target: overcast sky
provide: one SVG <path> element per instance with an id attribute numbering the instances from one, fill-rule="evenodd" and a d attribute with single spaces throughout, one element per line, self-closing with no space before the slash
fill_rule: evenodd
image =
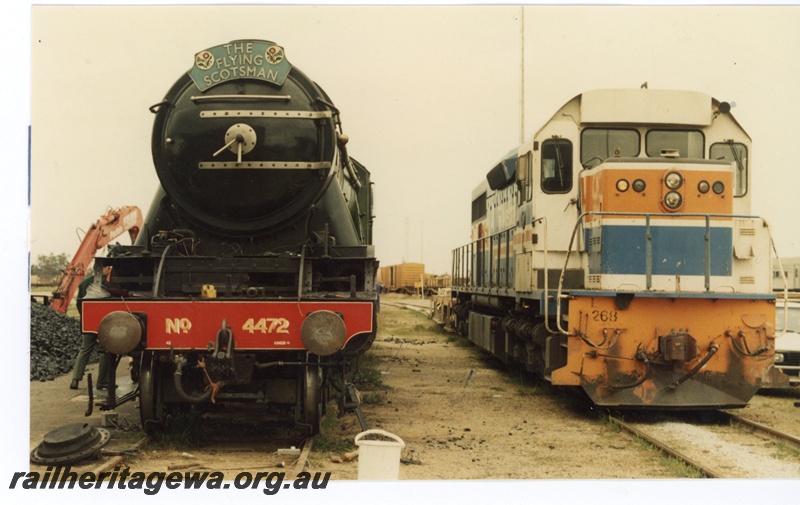
<path id="1" fill-rule="evenodd" d="M 13 113 L 3 115 L 6 161 L 2 169 L 5 221 L 12 224 L 10 238 L 0 245 L 14 293 L 24 293 L 26 249 L 34 262 L 39 254 L 75 252 L 82 232 L 110 207 L 136 205 L 147 211 L 158 184 L 149 150 L 153 116 L 148 110 L 192 64 L 195 52 L 238 38 L 270 39 L 284 47 L 288 60 L 320 84 L 339 108 L 351 155 L 368 167 L 375 183 L 375 243 L 380 262 L 423 261 L 434 274 L 449 271 L 450 250 L 469 241 L 470 193 L 499 158 L 539 128 L 563 103 L 586 90 L 611 87 L 636 88 L 646 81 L 651 89 L 692 89 L 735 104 L 732 113 L 752 137 L 753 211 L 771 221 L 780 255 L 800 256 L 797 152 L 800 105 L 800 10 L 796 7 L 561 7 L 557 6 L 405 7 L 79 7 L 41 6 L 3 18 L 5 98 Z M 30 168 L 30 223 L 27 229 L 27 128 L 31 124 Z M 524 53 L 524 131 L 520 132 L 521 74 Z M 25 397 L 16 403 L 25 411 Z M 27 354 L 16 355 L 24 365 Z"/>
<path id="2" fill-rule="evenodd" d="M 192 64 L 195 52 L 239 38 L 263 38 L 284 46 L 287 58 L 324 88 L 341 111 L 344 130 L 350 137 L 349 152 L 371 170 L 375 184 L 375 242 L 378 256 L 384 266 L 405 261 L 424 262 L 434 274 L 449 271 L 450 250 L 469 241 L 470 193 L 494 163 L 520 141 L 523 37 L 522 6 L 423 7 L 42 7 L 32 10 L 32 59 L 31 258 L 52 252 L 73 254 L 85 229 L 110 207 L 137 205 L 146 213 L 158 184 L 150 149 L 153 116 L 148 110 Z M 753 211 L 772 222 L 781 255 L 800 256 L 800 240 L 794 230 L 798 176 L 793 169 L 800 79 L 800 9 L 739 7 L 524 7 L 524 137 L 530 136 L 565 102 L 584 91 L 604 87 L 638 88 L 646 80 L 650 87 L 696 90 L 736 104 L 732 112 L 753 138 Z"/>

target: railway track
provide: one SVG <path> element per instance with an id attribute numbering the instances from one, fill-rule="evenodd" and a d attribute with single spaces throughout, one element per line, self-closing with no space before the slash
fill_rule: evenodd
<path id="1" fill-rule="evenodd" d="M 642 420 L 633 422 L 609 416 L 611 422 L 654 446 L 664 453 L 684 462 L 708 478 L 800 478 L 800 437 L 747 419 L 727 411 L 705 411 L 690 413 L 677 413 L 668 417 L 664 415 L 636 414 Z M 422 306 L 422 301 L 395 300 L 387 301 L 380 302 L 392 307 L 413 310 L 429 316 L 431 308 Z"/>
<path id="2" fill-rule="evenodd" d="M 424 306 L 421 304 L 417 304 L 405 302 L 395 301 L 389 301 L 381 300 L 381 305 L 386 305 L 394 307 L 406 309 L 415 311 L 423 314 L 429 316 L 431 312 L 430 301 L 428 300 L 423 300 L 428 306 Z"/>
<path id="3" fill-rule="evenodd" d="M 654 446 L 665 454 L 682 461 L 708 478 L 800 478 L 800 437 L 773 428 L 725 411 L 713 411 L 692 419 L 683 419 L 689 415 L 654 421 L 649 420 L 625 421 L 613 416 L 607 417 L 613 424 Z"/>
<path id="4" fill-rule="evenodd" d="M 235 412 L 221 411 L 208 414 L 203 420 L 202 426 L 192 426 L 189 421 L 184 428 L 192 433 L 192 440 L 186 443 L 181 437 L 182 432 L 175 433 L 167 432 L 162 443 L 148 444 L 149 437 L 129 449 L 136 457 L 130 464 L 137 469 L 146 468 L 158 471 L 220 471 L 228 478 L 242 471 L 283 471 L 293 475 L 305 469 L 311 452 L 313 439 L 306 436 L 304 431 L 276 415 L 266 419 L 256 418 L 252 411 L 258 410 L 257 405 L 238 405 Z M 102 462 L 92 471 L 96 473 L 108 470 L 121 463 L 123 457 L 129 455 L 127 451 L 123 454 L 116 455 L 109 453 L 103 455 L 112 457 Z"/>

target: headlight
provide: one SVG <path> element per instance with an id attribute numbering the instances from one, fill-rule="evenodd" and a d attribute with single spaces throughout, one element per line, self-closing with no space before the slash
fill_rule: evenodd
<path id="1" fill-rule="evenodd" d="M 635 192 L 643 192 L 646 186 L 645 182 L 641 179 L 638 179 L 633 182 L 632 186 Z"/>
<path id="2" fill-rule="evenodd" d="M 140 319 L 131 313 L 122 311 L 115 311 L 106 315 L 99 324 L 97 333 L 99 342 L 105 350 L 114 354 L 123 355 L 129 353 L 137 347 L 142 338 L 144 332 L 144 328 Z"/>
<path id="3" fill-rule="evenodd" d="M 624 179 L 621 179 L 617 181 L 616 186 L 617 190 L 621 192 L 624 192 L 628 190 L 629 186 L 629 185 L 628 181 Z"/>
<path id="4" fill-rule="evenodd" d="M 724 192 L 725 188 L 723 183 L 719 181 L 717 181 L 713 183 L 712 188 L 715 194 L 721 194 Z"/>
<path id="5" fill-rule="evenodd" d="M 776 364 L 781 363 L 783 363 L 784 359 L 784 354 L 782 353 L 776 352 L 774 356 L 775 362 Z"/>
<path id="6" fill-rule="evenodd" d="M 706 181 L 701 181 L 698 185 L 697 189 L 701 194 L 705 194 L 709 191 L 710 187 L 709 183 Z"/>
<path id="7" fill-rule="evenodd" d="M 342 348 L 344 344 L 346 335 L 346 328 L 344 322 L 340 316 L 332 311 L 321 310 L 312 313 L 307 316 L 303 322 L 300 331 L 301 339 L 306 348 L 312 353 L 321 356 L 326 356 L 334 353 Z"/>
<path id="8" fill-rule="evenodd" d="M 664 202 L 666 206 L 670 209 L 676 209 L 680 207 L 682 202 L 682 198 L 680 194 L 673 191 L 668 193 L 664 198 Z"/>
<path id="9" fill-rule="evenodd" d="M 681 186 L 683 181 L 681 175 L 676 172 L 670 172 L 665 179 L 665 183 L 668 188 L 672 190 L 676 190 Z"/>

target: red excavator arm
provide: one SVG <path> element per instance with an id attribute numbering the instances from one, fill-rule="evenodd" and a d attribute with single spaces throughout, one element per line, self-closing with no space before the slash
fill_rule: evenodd
<path id="1" fill-rule="evenodd" d="M 62 272 L 62 276 L 50 302 L 50 307 L 59 312 L 65 313 L 79 285 L 86 273 L 86 269 L 93 259 L 97 250 L 101 249 L 126 231 L 130 234 L 131 242 L 134 242 L 142 226 L 143 220 L 142 214 L 139 208 L 134 206 L 126 206 L 115 210 L 111 209 L 90 227 L 82 241 L 73 259 Z"/>

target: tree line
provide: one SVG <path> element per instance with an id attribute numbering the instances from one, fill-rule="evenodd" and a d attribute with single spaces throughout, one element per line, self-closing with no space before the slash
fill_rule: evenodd
<path id="1" fill-rule="evenodd" d="M 57 254 L 52 253 L 47 255 L 38 255 L 36 263 L 31 265 L 31 275 L 35 275 L 43 277 L 53 277 L 58 278 L 69 263 L 69 258 L 65 253 Z"/>

